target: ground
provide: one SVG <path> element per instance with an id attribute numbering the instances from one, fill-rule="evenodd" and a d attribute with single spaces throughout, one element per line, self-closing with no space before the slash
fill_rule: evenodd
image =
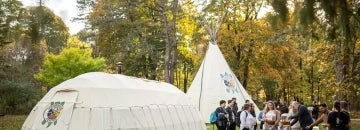
<path id="1" fill-rule="evenodd" d="M 0 117 L 0 130 L 20 130 L 22 125 L 24 122 L 27 116 L 28 115 L 5 115 Z M 352 130 L 360 130 L 360 119 L 353 119 L 351 124 Z M 212 125 L 208 125 L 208 126 L 207 130 L 213 130 L 213 129 Z M 216 130 L 216 126 L 215 125 L 214 130 Z M 324 129 L 319 129 L 322 130 Z M 238 128 L 236 129 L 238 130 Z"/>

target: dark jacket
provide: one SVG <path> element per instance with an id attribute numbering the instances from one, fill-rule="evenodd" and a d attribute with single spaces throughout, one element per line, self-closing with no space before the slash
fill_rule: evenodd
<path id="1" fill-rule="evenodd" d="M 327 122 L 330 126 L 330 130 L 349 130 L 349 128 L 350 116 L 345 112 L 336 112 L 332 111 L 334 112 L 329 113 L 328 117 Z"/>
<path id="2" fill-rule="evenodd" d="M 225 114 L 227 114 L 227 111 L 221 107 L 218 107 L 215 112 L 215 113 L 217 117 L 217 125 L 220 126 L 226 126 L 227 122 L 227 117 L 226 119 Z"/>
<path id="3" fill-rule="evenodd" d="M 236 114 L 238 110 L 238 105 L 235 101 L 233 108 L 234 106 L 234 110 Z"/>
<path id="4" fill-rule="evenodd" d="M 305 106 L 301 105 L 299 105 L 297 114 L 293 116 L 290 117 L 290 119 L 295 119 L 291 122 L 291 126 L 295 124 L 298 120 L 300 122 L 300 126 L 304 129 L 306 128 L 304 127 L 311 125 L 313 122 L 310 112 Z"/>
<path id="5" fill-rule="evenodd" d="M 229 115 L 229 121 L 230 123 L 234 123 L 235 121 L 236 112 L 235 112 L 234 108 L 232 109 L 231 107 L 227 107 L 226 110 L 226 111 Z"/>
<path id="6" fill-rule="evenodd" d="M 318 105 L 313 105 L 312 116 L 315 120 L 318 118 L 319 109 Z"/>

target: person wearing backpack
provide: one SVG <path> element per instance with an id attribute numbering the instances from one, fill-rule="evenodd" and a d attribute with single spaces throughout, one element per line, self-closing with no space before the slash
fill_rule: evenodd
<path id="1" fill-rule="evenodd" d="M 217 117 L 216 125 L 218 130 L 226 130 L 226 126 L 227 128 L 229 114 L 227 113 L 225 109 L 226 103 L 226 101 L 225 100 L 221 100 L 220 103 L 220 107 L 219 107 L 215 110 L 215 114 Z"/>
<path id="2" fill-rule="evenodd" d="M 329 113 L 328 117 L 327 122 L 329 125 L 329 130 L 349 130 L 350 117 L 347 112 L 342 111 L 340 105 L 340 101 L 336 101 L 334 102 L 333 111 Z"/>
<path id="3" fill-rule="evenodd" d="M 255 129 L 254 126 L 256 124 L 256 120 L 250 112 L 251 110 L 251 105 L 247 103 L 245 104 L 244 105 L 244 110 L 241 112 L 240 117 L 241 124 L 240 125 L 240 130 L 253 130 Z"/>
<path id="4" fill-rule="evenodd" d="M 228 119 L 229 121 L 227 126 L 227 130 L 235 130 L 236 128 L 235 121 L 235 117 L 236 113 L 234 105 L 235 101 L 233 100 L 228 100 L 228 106 L 226 108 L 227 113 L 229 114 L 229 118 Z"/>

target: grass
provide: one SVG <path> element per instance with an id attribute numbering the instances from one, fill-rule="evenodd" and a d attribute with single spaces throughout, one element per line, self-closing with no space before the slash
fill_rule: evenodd
<path id="1" fill-rule="evenodd" d="M 28 115 L 7 115 L 0 117 L 0 130 L 20 130 L 27 116 Z M 352 120 L 351 125 L 352 130 L 360 130 L 360 120 Z M 213 130 L 213 125 L 207 125 L 207 130 Z M 214 130 L 217 130 L 216 127 L 217 126 L 214 126 Z M 320 125 L 320 130 L 324 130 Z M 239 128 L 236 129 L 239 130 Z"/>
<path id="2" fill-rule="evenodd" d="M 7 115 L 0 117 L 0 130 L 20 130 L 27 116 L 28 115 Z"/>

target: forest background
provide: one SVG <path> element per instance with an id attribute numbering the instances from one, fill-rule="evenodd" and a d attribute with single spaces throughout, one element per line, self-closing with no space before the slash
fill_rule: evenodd
<path id="1" fill-rule="evenodd" d="M 45 1 L 39 0 L 37 6 L 24 7 L 19 0 L 1 0 L 0 6 L 0 114 L 28 114 L 36 103 L 49 89 L 66 80 L 83 73 L 94 71 L 102 71 L 110 73 L 117 73 L 117 62 L 123 62 L 123 74 L 147 79 L 163 81 L 173 84 L 186 93 L 200 65 L 209 43 L 206 27 L 220 26 L 216 21 L 222 20 L 217 36 L 217 42 L 229 65 L 246 90 L 258 104 L 268 100 L 279 100 L 287 102 L 295 98 L 308 105 L 314 100 L 324 103 L 332 104 L 333 99 L 345 100 L 350 103 L 350 110 L 360 110 L 360 73 L 359 69 L 360 55 L 360 25 L 360 2 L 355 0 L 338 0 L 334 1 L 318 0 L 209 0 L 205 1 L 177 0 L 77 0 L 77 7 L 82 11 L 72 20 L 85 23 L 85 28 L 76 34 L 71 35 L 68 28 L 59 16 L 55 15 L 52 10 L 43 5 Z M 264 9 L 268 12 L 259 18 L 259 12 Z"/>

